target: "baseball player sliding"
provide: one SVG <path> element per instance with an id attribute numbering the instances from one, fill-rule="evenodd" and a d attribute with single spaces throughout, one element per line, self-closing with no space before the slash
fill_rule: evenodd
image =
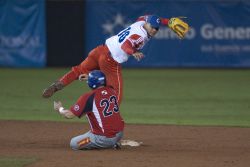
<path id="1" fill-rule="evenodd" d="M 72 149 L 76 150 L 93 149 L 114 148 L 119 146 L 118 143 L 121 139 L 123 135 L 124 122 L 120 114 L 119 109 L 117 98 L 117 94 L 113 88 L 106 85 L 106 81 L 105 76 L 102 72 L 98 70 L 94 70 L 89 73 L 87 79 L 88 86 L 94 90 L 81 96 L 73 106 L 69 109 L 65 109 L 60 101 L 58 102 L 54 102 L 54 109 L 66 118 L 72 118 L 76 116 L 80 118 L 84 115 L 86 115 L 88 119 L 91 129 L 90 131 L 84 134 L 75 137 L 71 139 L 70 145 Z"/>
<path id="2" fill-rule="evenodd" d="M 93 70 L 100 69 L 106 76 L 107 81 L 107 85 L 112 86 L 118 94 L 118 103 L 120 104 L 122 100 L 123 88 L 123 81 L 121 71 L 121 64 L 127 61 L 130 56 L 131 56 L 140 61 L 144 56 L 142 52 L 140 51 L 149 40 L 154 36 L 155 36 L 161 26 L 167 26 L 177 34 L 180 39 L 184 38 L 189 29 L 188 24 L 183 21 L 179 18 L 162 18 L 156 15 L 146 15 L 138 18 L 136 22 L 131 25 L 118 33 L 118 34 L 111 37 L 106 40 L 105 44 L 98 46 L 91 51 L 86 59 L 80 64 L 76 66 L 72 67 L 72 69 L 57 81 L 43 91 L 43 97 L 47 98 L 52 96 L 55 92 L 62 89 L 73 81 L 77 79 L 84 80 L 88 73 Z"/>

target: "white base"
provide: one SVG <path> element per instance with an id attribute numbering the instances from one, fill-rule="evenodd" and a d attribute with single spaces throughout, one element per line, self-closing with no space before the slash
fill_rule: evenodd
<path id="1" fill-rule="evenodd" d="M 136 147 L 140 146 L 143 142 L 139 142 L 131 140 L 121 140 L 121 145 L 123 146 L 127 146 Z"/>

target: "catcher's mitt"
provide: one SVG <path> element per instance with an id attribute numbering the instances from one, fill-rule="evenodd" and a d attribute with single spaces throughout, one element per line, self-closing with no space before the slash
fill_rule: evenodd
<path id="1" fill-rule="evenodd" d="M 168 23 L 168 27 L 176 33 L 180 39 L 183 39 L 188 31 L 189 29 L 189 25 L 185 22 L 179 18 L 177 17 L 173 18 L 171 18 Z"/>

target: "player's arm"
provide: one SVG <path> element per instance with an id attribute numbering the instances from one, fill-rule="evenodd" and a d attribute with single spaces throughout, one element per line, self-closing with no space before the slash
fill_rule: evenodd
<path id="1" fill-rule="evenodd" d="M 60 101 L 56 102 L 54 100 L 54 110 L 56 111 L 63 116 L 68 119 L 70 119 L 74 117 L 76 116 L 71 112 L 71 111 L 66 109 L 63 107 L 61 102 Z"/>
<path id="2" fill-rule="evenodd" d="M 168 25 L 169 19 L 167 18 L 160 17 L 161 21 L 161 25 L 166 26 Z M 147 21 L 147 18 L 151 15 L 143 15 L 145 16 L 141 16 L 136 20 L 139 21 Z"/>
<path id="3" fill-rule="evenodd" d="M 139 51 L 139 49 L 143 43 L 143 41 L 142 37 L 136 34 L 131 35 L 129 38 L 126 39 L 126 40 L 122 45 L 121 47 L 123 51 L 129 55 L 132 55 L 135 59 L 139 61 L 144 57 L 143 53 Z"/>
<path id="4" fill-rule="evenodd" d="M 82 81 L 83 80 L 87 80 L 88 72 L 84 67 L 83 63 L 84 65 L 83 61 L 82 63 L 76 66 L 72 67 L 71 71 L 70 71 L 64 75 L 64 76 L 59 79 L 59 81 L 63 83 L 64 87 L 65 86 L 78 79 Z"/>
<path id="5" fill-rule="evenodd" d="M 76 117 L 76 116 L 80 118 L 80 117 L 88 111 L 92 110 L 92 106 L 94 97 L 94 94 L 91 92 L 90 92 L 86 94 L 81 96 L 80 97 L 74 105 L 69 108 L 71 109 L 65 109 L 60 101 L 56 102 L 54 102 L 54 110 L 56 111 L 66 118 L 70 119 Z"/>
<path id="6" fill-rule="evenodd" d="M 180 18 L 186 18 L 184 17 L 174 17 L 167 19 L 169 18 L 166 18 L 160 17 L 161 23 L 161 25 L 166 26 L 168 26 L 173 32 L 177 34 L 177 36 L 181 39 L 183 39 L 189 30 L 189 27 L 188 23 L 187 23 L 183 20 Z M 147 15 L 139 17 L 137 21 L 147 21 L 147 20 L 150 15 Z"/>
<path id="7" fill-rule="evenodd" d="M 177 36 L 181 39 L 183 39 L 189 30 L 189 26 L 188 23 L 187 23 L 183 20 L 180 18 L 186 18 L 184 17 L 174 17 L 167 19 L 169 18 L 166 18 L 160 17 L 161 23 L 161 25 L 166 26 L 168 26 L 173 32 L 177 34 Z M 147 20 L 150 15 L 144 15 L 146 16 L 142 16 L 137 19 L 137 21 L 147 21 Z"/>

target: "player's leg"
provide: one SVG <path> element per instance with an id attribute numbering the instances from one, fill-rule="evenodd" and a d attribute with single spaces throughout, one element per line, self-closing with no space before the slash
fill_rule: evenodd
<path id="1" fill-rule="evenodd" d="M 99 58 L 99 62 L 100 70 L 105 74 L 106 78 L 107 85 L 109 85 L 113 87 L 117 93 L 118 97 L 118 103 L 120 104 L 122 100 L 123 94 L 123 81 L 121 69 L 121 65 L 114 60 L 109 54 L 110 53 L 106 51 L 104 55 L 103 53 Z"/>
<path id="2" fill-rule="evenodd" d="M 82 135 L 77 136 L 71 139 L 70 146 L 73 150 L 83 150 L 94 149 L 98 149 L 113 148 L 116 144 L 116 143 L 120 141 L 123 135 L 123 132 L 121 132 L 117 133 L 114 137 L 110 138 L 108 138 L 104 136 L 96 135 L 89 131 L 89 132 L 86 133 Z"/>
<path id="3" fill-rule="evenodd" d="M 95 143 L 95 135 L 90 131 L 86 133 L 75 137 L 71 139 L 70 146 L 73 150 L 77 150 L 92 149 L 97 148 L 96 144 Z"/>
<path id="4" fill-rule="evenodd" d="M 100 46 L 98 46 L 89 53 L 87 58 L 80 64 L 79 65 L 72 68 L 72 71 L 76 71 L 74 72 L 78 74 L 78 76 L 81 74 L 87 74 L 91 71 L 96 70 L 100 69 L 99 68 L 98 60 L 100 55 Z"/>
<path id="5" fill-rule="evenodd" d="M 99 48 L 101 47 L 97 47 L 91 51 L 86 59 L 80 64 L 76 66 L 72 67 L 71 71 L 68 72 L 59 79 L 59 81 L 57 81 L 44 90 L 42 96 L 45 98 L 51 97 L 55 92 L 62 89 L 77 79 L 82 74 L 88 74 L 88 72 L 93 70 L 95 69 L 99 69 L 98 61 L 99 53 Z"/>
<path id="6" fill-rule="evenodd" d="M 121 132 L 117 133 L 114 137 L 109 137 L 97 135 L 95 136 L 96 138 L 95 142 L 99 149 L 115 148 L 116 148 L 116 146 L 123 136 L 123 132 Z"/>
<path id="7" fill-rule="evenodd" d="M 119 105 L 120 105 L 122 101 L 123 95 L 123 80 L 121 72 L 121 67 L 117 65 L 112 68 L 116 70 L 111 70 L 114 72 L 110 72 L 110 70 L 108 69 L 103 71 L 107 71 L 105 72 L 104 72 L 107 76 L 106 75 L 107 81 L 107 85 L 109 85 L 113 87 L 117 93 L 118 99 L 117 98 Z"/>

